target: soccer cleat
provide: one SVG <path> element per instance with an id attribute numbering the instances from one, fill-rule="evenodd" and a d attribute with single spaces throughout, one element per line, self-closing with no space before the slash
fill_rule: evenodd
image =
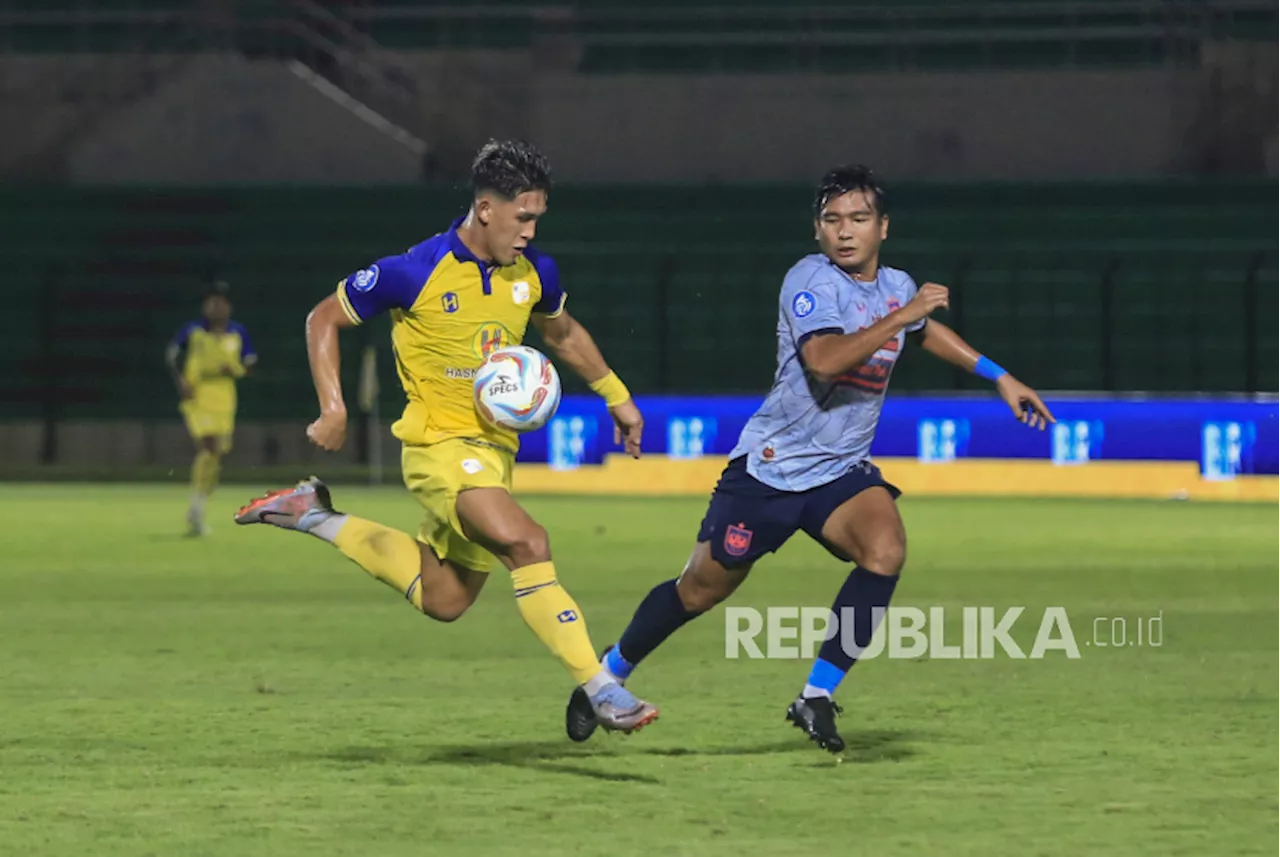
<path id="1" fill-rule="evenodd" d="M 584 688 L 578 686 L 572 692 L 566 708 L 565 718 L 567 737 L 576 742 L 584 742 L 589 739 L 599 725 L 590 699 Z M 614 645 L 610 645 L 601 653 L 601 665 L 607 672 L 606 657 L 614 649 Z M 619 685 L 624 685 L 625 681 L 614 676 Z"/>
<path id="2" fill-rule="evenodd" d="M 184 535 L 185 538 L 201 538 L 212 534 L 212 528 L 208 525 L 202 522 L 189 522 L 188 527 Z"/>
<path id="3" fill-rule="evenodd" d="M 637 698 L 629 691 L 615 682 L 610 682 L 589 701 L 599 725 L 610 731 L 629 733 L 636 731 L 658 719 L 659 711 L 655 706 Z"/>
<path id="4" fill-rule="evenodd" d="M 585 742 L 593 735 L 598 725 L 594 708 L 588 695 L 582 687 L 578 685 L 572 692 L 566 708 L 565 717 L 566 733 L 573 742 Z"/>
<path id="5" fill-rule="evenodd" d="M 212 530 L 204 521 L 202 512 L 197 508 L 193 506 L 188 512 L 187 517 L 187 529 L 185 535 L 188 538 L 198 538 L 211 534 Z"/>
<path id="6" fill-rule="evenodd" d="M 235 516 L 235 522 L 242 525 L 263 523 L 287 529 L 307 532 L 317 524 L 335 514 L 327 487 L 315 476 L 298 483 L 294 488 L 271 491 L 240 509 Z"/>
<path id="7" fill-rule="evenodd" d="M 786 719 L 805 732 L 816 744 L 832 753 L 841 753 L 844 749 L 846 744 L 836 730 L 835 716 L 843 711 L 832 699 L 823 696 L 808 698 L 799 697 L 789 707 L 786 714 Z"/>

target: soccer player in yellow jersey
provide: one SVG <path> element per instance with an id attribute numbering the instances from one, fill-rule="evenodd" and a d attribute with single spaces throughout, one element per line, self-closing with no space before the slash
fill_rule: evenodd
<path id="1" fill-rule="evenodd" d="M 246 328 L 232 320 L 228 285 L 220 280 L 211 286 L 204 299 L 201 320 L 189 323 L 180 330 L 166 349 L 166 361 L 179 391 L 181 412 L 197 450 L 191 470 L 191 498 L 187 519 L 189 535 L 200 536 L 209 532 L 203 517 L 206 501 L 218 484 L 222 457 L 231 450 L 237 404 L 236 381 L 244 377 L 258 359 Z"/>
<path id="2" fill-rule="evenodd" d="M 546 532 L 510 495 L 517 436 L 479 420 L 471 391 L 476 371 L 491 350 L 520 343 L 531 321 L 551 351 L 602 395 L 616 425 L 616 437 L 631 455 L 639 456 L 643 420 L 625 386 L 609 368 L 589 333 L 567 313 L 555 261 L 530 245 L 539 218 L 545 213 L 550 182 L 547 162 L 533 146 L 519 141 L 489 142 L 479 151 L 472 169 L 473 204 L 449 229 L 397 256 L 384 258 L 338 283 L 337 291 L 314 307 L 307 320 L 308 353 L 321 413 L 306 431 L 313 442 L 325 450 L 338 450 L 344 443 L 348 419 L 339 377 L 338 329 L 360 324 L 383 312 L 390 312 L 396 364 L 408 403 L 392 431 L 401 440 L 403 481 L 426 511 L 417 537 L 333 509 L 325 484 L 314 478 L 251 502 L 236 515 L 238 524 L 263 523 L 305 532 L 329 542 L 379 580 L 400 592 L 416 609 L 442 622 L 454 621 L 472 605 L 487 580 L 492 554 L 510 571 L 521 616 L 536 635 L 564 665 L 588 697 L 600 725 L 616 731 L 632 732 L 657 719 L 658 709 L 627 692 L 598 662 L 580 609 L 558 581 Z"/>

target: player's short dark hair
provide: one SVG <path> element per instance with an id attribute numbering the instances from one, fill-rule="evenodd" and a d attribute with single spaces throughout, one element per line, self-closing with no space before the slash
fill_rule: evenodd
<path id="1" fill-rule="evenodd" d="M 549 193 L 551 188 L 550 167 L 546 158 L 531 144 L 522 140 L 491 140 L 480 148 L 472 164 L 472 187 L 474 192 L 493 191 L 508 199 L 513 199 L 522 193 L 538 190 Z"/>
<path id="2" fill-rule="evenodd" d="M 815 219 L 820 218 L 823 208 L 832 199 L 852 191 L 863 191 L 873 199 L 876 213 L 882 217 L 889 214 L 889 202 L 887 192 L 869 167 L 856 165 L 842 165 L 831 169 L 823 176 L 815 192 L 813 211 Z"/>
<path id="3" fill-rule="evenodd" d="M 206 298 L 215 296 L 224 298 L 230 301 L 230 284 L 223 280 L 216 280 L 207 284 L 204 295 Z"/>

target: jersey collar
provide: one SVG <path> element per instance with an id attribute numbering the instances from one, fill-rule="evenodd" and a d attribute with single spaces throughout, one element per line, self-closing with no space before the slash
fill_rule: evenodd
<path id="1" fill-rule="evenodd" d="M 448 245 L 453 255 L 461 262 L 470 262 L 477 265 L 482 279 L 483 293 L 487 295 L 491 294 L 491 285 L 490 274 L 497 266 L 478 257 L 468 248 L 458 235 L 458 228 L 465 222 L 466 214 L 452 221 L 447 237 Z"/>
<path id="2" fill-rule="evenodd" d="M 861 289 L 868 291 L 874 291 L 878 289 L 879 285 L 879 278 L 883 268 L 878 266 L 876 276 L 873 280 L 869 281 L 858 280 L 843 269 L 832 260 L 824 255 L 824 257 L 829 265 L 839 273 L 848 282 Z"/>

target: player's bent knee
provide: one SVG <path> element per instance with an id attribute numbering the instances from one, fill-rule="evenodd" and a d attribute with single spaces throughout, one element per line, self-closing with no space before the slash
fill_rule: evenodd
<path id="1" fill-rule="evenodd" d="M 437 586 L 425 592 L 421 607 L 422 612 L 431 619 L 444 623 L 451 623 L 462 617 L 476 601 L 479 593 L 479 587 L 466 586 L 461 587 Z"/>
<path id="2" fill-rule="evenodd" d="M 434 620 L 444 623 L 450 623 L 455 621 L 465 614 L 473 602 L 471 598 L 455 598 L 442 602 L 423 604 L 422 610 L 425 615 Z"/>
<path id="3" fill-rule="evenodd" d="M 881 539 L 870 545 L 860 564 L 864 569 L 880 575 L 891 576 L 900 574 L 905 564 L 906 556 L 906 549 L 905 540 L 896 537 Z"/>
<path id="4" fill-rule="evenodd" d="M 529 527 L 523 528 L 521 532 L 514 534 L 505 548 L 508 557 L 516 568 L 537 563 L 549 561 L 551 557 L 550 552 L 549 537 L 546 529 L 536 524 Z"/>

